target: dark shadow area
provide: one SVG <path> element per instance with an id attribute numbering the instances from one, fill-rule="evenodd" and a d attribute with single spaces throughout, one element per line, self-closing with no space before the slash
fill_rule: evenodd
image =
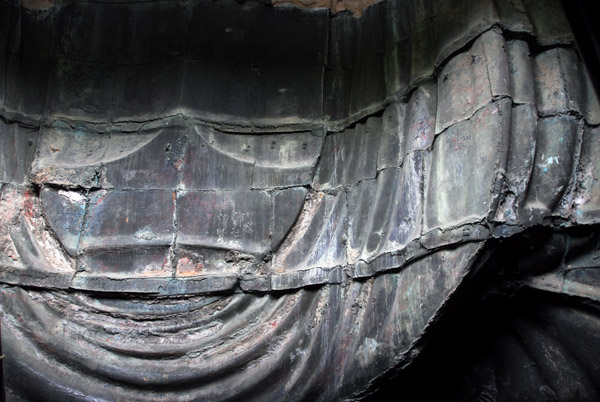
<path id="1" fill-rule="evenodd" d="M 523 284 L 532 276 L 559 270 L 565 255 L 588 252 L 597 246 L 598 226 L 554 232 L 547 228 L 533 228 L 521 235 L 503 241 L 493 240 L 488 247 L 493 251 L 487 261 L 458 292 L 422 340 L 422 351 L 408 367 L 381 379 L 375 385 L 377 390 L 363 401 L 471 401 L 475 402 L 506 401 L 597 401 L 600 394 L 600 352 L 596 347 L 600 338 L 600 310 L 597 304 L 586 298 L 534 289 Z"/>
<path id="2" fill-rule="evenodd" d="M 569 1 L 565 0 L 561 0 L 567 18 L 575 36 L 576 42 L 595 88 L 597 94 L 600 93 L 600 33 L 595 22 L 594 3 L 581 0 Z"/>

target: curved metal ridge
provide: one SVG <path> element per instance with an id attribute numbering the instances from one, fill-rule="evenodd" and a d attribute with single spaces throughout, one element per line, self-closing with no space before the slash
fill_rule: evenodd
<path id="1" fill-rule="evenodd" d="M 542 8 L 535 0 L 380 1 L 364 9 L 360 1 L 328 3 L 297 0 L 303 6 L 355 7 L 355 14 L 227 1 L 100 1 L 0 0 L 0 314 L 2 321 L 2 373 L 8 401 L 314 401 L 361 400 L 392 376 L 422 361 L 421 353 L 441 338 L 447 349 L 469 309 L 488 308 L 490 299 L 516 300 L 524 288 L 597 305 L 600 211 L 600 107 L 557 0 Z M 536 387 L 522 394 L 533 400 L 574 394 L 596 396 L 600 355 L 574 341 L 571 361 L 554 339 L 518 317 L 505 328 L 516 328 L 527 347 L 506 347 L 536 354 L 528 360 L 518 353 L 495 364 L 476 364 L 486 392 L 468 392 L 464 400 L 508 401 L 522 386 L 506 372 L 533 373 Z M 562 368 L 539 365 L 562 385 L 554 390 L 523 362 L 536 362 L 544 356 L 556 357 Z M 581 328 L 596 328 L 597 315 L 575 314 L 551 322 L 568 322 L 577 339 Z M 598 359 L 579 365 L 582 350 Z M 596 347 L 599 341 L 592 331 L 582 339 Z M 432 381 L 425 370 L 426 388 L 445 384 Z M 553 329 L 558 340 L 569 331 Z"/>
<path id="2" fill-rule="evenodd" d="M 597 101 L 589 87 L 572 84 L 578 80 L 589 83 L 573 51 L 562 46 L 544 50 L 531 61 L 526 41 L 506 41 L 499 30 L 488 30 L 442 66 L 440 81 L 423 83 L 405 99 L 339 133 L 320 137 L 307 133 L 256 135 L 222 132 L 177 118 L 160 127 L 130 133 L 89 131 L 81 127 L 58 123 L 42 128 L 39 139 L 30 139 L 30 146 L 39 141 L 39 152 L 32 156 L 31 178 L 24 176 L 3 187 L 3 199 L 14 202 L 5 215 L 27 235 L 18 234 L 14 227 L 6 226 L 7 246 L 23 257 L 22 265 L 1 264 L 3 282 L 92 290 L 185 294 L 235 290 L 264 292 L 341 282 L 399 268 L 437 247 L 510 235 L 552 219 L 562 226 L 592 221 L 596 208 L 587 183 L 595 176 L 593 154 L 586 151 L 596 129 Z M 465 174 L 462 159 L 475 151 L 489 165 L 473 174 Z M 114 261 L 119 258 L 145 265 L 144 271 L 130 273 Z M 284 219 L 274 210 L 286 204 L 298 210 Z M 31 250 L 54 248 L 46 264 Z M 454 193 L 452 183 L 472 188 L 470 195 Z M 153 213 L 139 212 L 131 203 L 144 201 Z M 466 88 L 466 104 L 456 108 L 455 97 Z M 86 266 L 108 270 L 108 275 L 87 272 Z M 195 214 L 195 204 L 205 207 L 206 218 Z M 562 98 L 555 95 L 557 87 L 570 89 Z M 216 268 L 218 259 L 227 259 L 226 268 Z M 200 235 L 195 227 L 215 227 Z M 556 132 L 564 136 L 558 144 L 553 143 Z M 377 158 L 361 155 L 356 146 Z M 555 171 L 558 176 L 549 180 L 548 171 Z M 65 221 L 65 211 L 76 227 Z M 320 219 L 330 222 L 321 228 Z M 240 255 L 225 256 L 229 250 Z M 155 205 L 168 205 L 159 211 Z"/>
<path id="3" fill-rule="evenodd" d="M 311 388 L 317 387 L 326 401 L 333 398 L 335 386 L 326 386 L 340 379 L 333 374 L 321 379 L 313 375 L 326 367 L 336 367 L 353 381 L 357 380 L 353 370 L 365 370 L 374 357 L 383 365 L 407 364 L 418 356 L 423 346 L 420 340 L 423 333 L 434 334 L 440 329 L 436 322 L 441 314 L 438 303 L 456 299 L 425 293 L 426 273 L 433 265 L 427 261 L 415 270 L 379 276 L 370 280 L 344 285 L 327 285 L 317 290 L 302 289 L 278 296 L 241 294 L 207 298 L 194 296 L 161 299 L 110 297 L 100 301 L 93 295 L 19 289 L 3 289 L 3 306 L 7 312 L 18 310 L 32 319 L 18 324 L 9 314 L 4 322 L 6 333 L 5 346 L 19 342 L 26 347 L 18 362 L 11 362 L 11 371 L 47 384 L 74 370 L 79 381 L 86 381 L 85 394 L 78 394 L 72 376 L 62 377 L 63 387 L 51 386 L 44 391 L 53 397 L 101 397 L 106 395 L 102 384 L 111 383 L 111 396 L 139 400 L 153 398 L 194 400 L 236 396 L 240 392 L 248 392 L 255 400 L 279 399 L 282 385 L 286 390 L 285 398 L 300 398 Z M 493 246 L 486 251 L 480 247 L 471 248 L 469 267 L 458 276 L 439 277 L 435 283 L 459 293 L 460 298 L 473 293 L 467 278 L 482 274 L 503 277 L 503 281 L 493 281 L 499 288 L 516 280 L 529 284 L 529 278 L 543 278 L 545 274 L 574 271 L 586 267 L 598 242 L 578 228 L 560 231 L 547 228 L 543 230 L 534 229 L 517 239 L 507 239 L 505 248 L 520 255 L 530 254 L 515 267 L 493 254 L 500 248 Z M 425 321 L 410 319 L 413 308 L 428 312 Z M 249 379 L 243 373 L 257 368 L 261 373 Z M 294 372 L 292 380 L 280 376 L 283 369 Z M 524 334 L 532 348 L 536 336 L 529 332 Z M 164 310 L 165 302 L 177 306 L 176 310 Z M 595 323 L 592 316 L 587 316 L 585 322 L 575 326 Z M 539 272 L 539 261 L 551 262 Z M 569 393 L 572 385 L 554 392 Z M 236 389 L 223 388 L 223 384 L 236 384 Z M 275 356 L 287 357 L 274 365 Z M 444 256 L 451 258 L 455 253 L 450 249 Z M 586 376 L 586 372 L 575 372 L 569 375 Z M 585 388 L 585 394 L 594 393 L 593 388 Z M 519 329 L 527 323 L 518 320 Z M 35 362 L 36 374 L 29 368 Z M 393 328 L 398 332 L 388 339 Z M 51 365 L 53 370 L 44 370 L 45 365 Z M 232 322 L 229 317 L 243 317 Z M 578 283 L 570 281 L 571 288 Z M 39 349 L 35 356 L 29 354 Z"/>
<path id="4" fill-rule="evenodd" d="M 594 268 L 583 268 L 593 264 L 591 256 L 597 254 L 598 236 L 597 228 L 578 227 L 558 231 L 550 229 L 535 228 L 509 239 L 492 241 L 487 247 L 491 253 L 466 287 L 458 289 L 433 324 L 421 340 L 419 356 L 395 372 L 381 378 L 363 395 L 365 401 L 376 401 L 394 389 L 404 388 L 408 399 L 445 400 L 455 402 L 477 399 L 497 401 L 502 400 L 551 398 L 562 401 L 573 399 L 597 400 L 597 360 L 598 297 L 590 293 Z M 549 277 L 561 277 L 564 281 L 560 287 L 548 280 Z M 433 380 L 439 387 L 426 387 Z"/>
<path id="5" fill-rule="evenodd" d="M 9 53 L 18 52 L 19 47 L 42 47 L 39 54 L 24 54 L 28 58 L 41 58 L 36 75 L 48 89 L 47 93 L 36 94 L 36 101 L 18 99 L 26 95 L 13 96 L 17 101 L 0 106 L 4 116 L 38 126 L 48 124 L 56 119 L 98 127 L 102 132 L 116 126 L 128 131 L 138 131 L 148 120 L 159 121 L 175 116 L 211 125 L 221 130 L 255 132 L 311 130 L 325 127 L 330 131 L 340 131 L 392 102 L 400 100 L 425 81 L 437 77 L 440 68 L 456 53 L 467 47 L 482 34 L 495 28 L 527 40 L 532 45 L 573 45 L 568 32 L 552 35 L 541 27 L 544 12 L 527 3 L 526 10 L 503 1 L 477 9 L 477 20 L 466 22 L 458 18 L 467 6 L 436 5 L 432 10 L 401 6 L 401 2 L 385 1 L 372 5 L 361 19 L 341 16 L 332 19 L 322 12 L 310 13 L 305 22 L 299 17 L 306 11 L 283 8 L 266 9 L 259 22 L 268 26 L 279 18 L 289 23 L 271 27 L 274 32 L 260 33 L 247 50 L 230 37 L 232 25 L 241 30 L 254 23 L 250 8 L 241 13 L 236 2 L 222 2 L 223 21 L 203 21 L 211 15 L 204 10 L 209 3 L 203 1 L 175 2 L 168 6 L 159 2 L 109 2 L 96 5 L 92 2 L 63 2 L 46 11 L 35 34 L 50 37 L 45 44 L 29 45 L 26 38 L 10 38 Z M 101 42 L 97 47 L 79 49 L 69 30 L 85 29 L 76 24 L 78 15 L 87 18 L 98 30 L 106 29 L 105 15 L 96 13 L 104 8 L 112 15 L 121 11 L 146 13 L 148 18 L 160 18 L 151 12 L 151 5 L 160 9 L 189 30 L 173 26 L 174 36 L 165 39 L 177 49 L 174 55 L 163 54 L 159 49 L 152 48 L 152 35 L 147 42 L 121 44 L 122 47 L 140 45 L 136 52 L 122 52 L 115 44 Z M 269 83 L 254 80 L 269 74 L 280 77 L 270 90 L 261 95 L 265 109 L 255 110 L 251 99 L 240 98 L 243 110 L 235 110 L 225 99 L 210 103 L 204 96 L 218 98 L 219 92 L 238 95 L 218 73 L 209 83 L 193 81 L 215 73 L 212 66 L 207 72 L 202 69 L 214 64 L 214 68 L 235 74 L 251 88 L 258 88 Z M 202 84 L 208 93 L 181 97 L 178 91 L 172 93 L 163 89 L 148 93 L 148 98 L 162 97 L 166 103 L 152 102 L 146 110 L 137 98 L 118 103 L 116 99 L 129 93 L 136 75 L 151 80 L 163 80 L 173 87 L 191 88 Z M 77 85 L 77 77 L 93 78 L 95 68 L 102 70 L 107 86 L 94 88 L 102 96 L 84 106 L 87 101 L 63 104 L 53 101 L 67 95 L 71 83 Z M 201 37 L 196 26 L 215 24 L 214 44 L 200 41 L 196 50 L 194 35 Z M 295 49 L 291 40 L 310 29 L 315 44 L 307 49 Z M 433 19 L 439 28 L 432 33 L 419 29 L 418 21 Z M 65 27 L 54 33 L 51 29 L 54 19 L 65 20 Z M 363 37 L 359 32 L 373 30 L 373 24 L 390 25 Z M 428 55 L 409 49 L 421 43 L 428 48 Z M 118 93 L 108 95 L 108 83 L 113 83 Z M 291 50 L 273 54 L 273 47 L 285 48 L 291 46 Z M 227 71 L 228 65 L 249 67 L 238 70 Z M 372 90 L 363 86 L 362 81 L 374 82 Z M 288 87 L 294 82 L 302 82 L 305 88 Z M 445 31 L 461 31 L 460 35 L 443 35 Z M 338 104 L 341 96 L 356 98 Z M 287 104 L 294 104 L 296 108 L 279 110 Z M 360 55 L 354 60 L 347 60 L 355 52 Z M 352 31 L 352 35 L 340 35 L 343 30 Z M 278 36 L 290 43 L 278 43 Z M 36 107 L 28 110 L 23 108 L 35 103 Z M 311 98 L 310 105 L 299 99 Z M 299 71 L 289 67 L 299 63 Z M 234 50 L 239 50 L 244 56 L 236 56 Z M 217 60 L 208 59 L 203 50 Z M 228 7 L 232 7 L 231 17 L 227 14 Z M 192 42 L 185 50 L 182 44 Z M 348 87 L 355 88 L 345 95 Z M 297 109 L 301 103 L 305 110 Z"/>
<path id="6" fill-rule="evenodd" d="M 374 276 L 402 270 L 420 259 L 445 249 L 468 243 L 484 244 L 486 240 L 507 238 L 520 233 L 529 228 L 517 226 L 489 223 L 470 223 L 451 228 L 433 230 L 423 236 L 408 243 L 404 248 L 377 256 L 371 261 L 360 261 L 350 266 L 314 267 L 279 274 L 270 272 L 262 275 L 249 273 L 224 275 L 219 273 L 181 278 L 112 278 L 108 277 L 82 278 L 77 273 L 71 274 L 33 270 L 27 271 L 2 267 L 2 283 L 38 288 L 73 290 L 103 293 L 126 292 L 139 295 L 208 295 L 234 292 L 265 293 L 312 287 L 317 285 L 349 283 L 356 280 L 363 281 Z M 548 227 L 563 228 L 576 225 L 565 221 L 556 224 L 549 221 L 542 225 Z"/>
<path id="7" fill-rule="evenodd" d="M 382 334 L 372 333 L 367 324 L 372 314 L 379 314 L 372 301 L 383 297 L 389 300 L 390 309 L 384 313 L 393 321 L 397 315 L 413 314 L 392 300 L 404 298 L 400 292 L 389 292 L 401 278 L 392 274 L 373 281 L 355 282 L 346 286 L 328 285 L 317 291 L 304 289 L 280 296 L 238 294 L 199 303 L 190 298 L 189 310 L 147 315 L 148 307 L 136 300 L 112 299 L 110 309 L 80 293 L 40 292 L 20 288 L 2 289 L 3 307 L 6 312 L 20 311 L 32 319 L 23 325 L 14 320 L 14 314 L 7 314 L 5 345 L 13 345 L 17 340 L 27 346 L 19 361 L 11 361 L 11 374 L 20 373 L 50 386 L 44 391 L 53 397 L 76 397 L 78 386 L 64 374 L 78 372 L 78 381 L 85 381 L 87 397 L 104 395 L 103 384 L 111 382 L 111 396 L 138 400 L 150 397 L 162 400 L 181 398 L 190 400 L 234 396 L 242 392 L 257 399 L 276 398 L 284 383 L 287 397 L 300 396 L 309 388 L 334 380 L 313 375 L 327 365 L 336 364 L 352 378 L 353 366 L 367 364 L 372 358 L 370 349 Z M 450 291 L 462 275 L 438 273 Z M 423 293 L 423 300 L 413 308 L 425 309 L 440 302 L 437 298 L 428 300 Z M 347 359 L 344 354 L 348 348 L 358 348 L 359 360 Z M 420 332 L 424 324 L 414 323 L 414 328 L 406 327 L 407 335 Z M 470 261 L 476 247 L 465 246 L 468 251 L 463 262 Z M 274 365 L 273 357 L 278 355 L 289 356 L 280 363 Z M 48 345 L 34 355 L 26 351 L 37 350 L 39 344 Z M 368 340 L 363 344 L 359 337 L 365 330 Z M 54 386 L 57 376 L 63 378 L 61 387 Z M 179 298 L 179 306 L 186 306 L 188 298 Z M 387 365 L 401 358 L 389 355 Z M 415 278 L 421 277 L 419 270 L 408 274 Z M 247 376 L 248 370 L 257 370 L 255 376 Z M 407 336 L 402 343 L 407 347 L 411 336 Z M 34 372 L 30 369 L 32 361 L 37 361 Z M 54 366 L 52 372 L 45 369 L 47 364 Z M 291 379 L 287 378 L 288 369 L 294 373 Z M 29 336 L 42 331 L 34 339 Z M 420 268 L 430 270 L 425 263 Z M 333 389 L 326 394 L 335 395 Z M 223 386 L 235 384 L 235 388 Z"/>

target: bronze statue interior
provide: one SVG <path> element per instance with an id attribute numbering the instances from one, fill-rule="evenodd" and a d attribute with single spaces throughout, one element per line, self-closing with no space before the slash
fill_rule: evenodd
<path id="1" fill-rule="evenodd" d="M 8 401 L 294 401 L 383 400 L 392 391 L 407 400 L 492 401 L 533 400 L 600 400 L 599 236 L 600 210 L 600 105 L 559 1 L 509 0 L 258 1 L 202 0 L 0 0 L 0 232 L 1 396 Z"/>

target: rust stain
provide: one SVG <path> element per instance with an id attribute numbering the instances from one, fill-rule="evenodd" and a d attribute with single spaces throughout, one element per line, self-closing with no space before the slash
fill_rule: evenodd
<path id="1" fill-rule="evenodd" d="M 26 190 L 25 192 L 24 209 L 25 216 L 30 219 L 34 219 L 36 217 L 35 210 L 35 204 L 36 198 L 35 194 L 31 191 L 30 190 Z"/>
<path id="2" fill-rule="evenodd" d="M 177 262 L 176 272 L 176 276 L 183 277 L 195 276 L 199 275 L 203 272 L 204 268 L 202 263 L 198 261 L 194 261 L 194 259 L 186 256 L 180 258 Z"/>

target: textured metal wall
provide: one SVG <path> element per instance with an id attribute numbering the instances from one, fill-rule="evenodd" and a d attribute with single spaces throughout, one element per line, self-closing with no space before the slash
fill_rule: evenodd
<path id="1" fill-rule="evenodd" d="M 347 13 L 223 1 L 4 1 L 0 3 L 0 291 L 4 382 L 8 400 L 260 400 L 339 400 L 363 398 L 376 389 L 410 384 L 423 365 L 437 363 L 426 350 L 442 350 L 444 333 L 461 333 L 453 322 L 494 292 L 507 296 L 489 309 L 512 305 L 515 287 L 598 306 L 597 235 L 600 216 L 599 105 L 559 2 L 509 1 L 383 1 L 364 9 L 360 18 Z M 486 389 L 479 394 L 454 390 L 457 399 L 510 400 L 521 384 L 505 374 L 529 363 L 545 368 L 521 396 L 535 400 L 541 395 L 562 400 L 595 400 L 600 376 L 596 348 L 570 354 L 552 344 L 558 337 L 509 319 L 503 329 L 516 324 L 533 359 L 481 362 L 482 355 L 463 354 L 475 361 L 456 382 L 471 381 Z M 596 344 L 597 316 L 570 305 L 548 319 L 569 325 L 581 340 L 566 349 Z M 419 394 L 424 384 L 414 381 L 405 398 Z M 554 314 L 534 303 L 530 314 Z M 497 374 L 478 378 L 477 366 Z M 561 370 L 550 369 L 560 359 Z"/>

